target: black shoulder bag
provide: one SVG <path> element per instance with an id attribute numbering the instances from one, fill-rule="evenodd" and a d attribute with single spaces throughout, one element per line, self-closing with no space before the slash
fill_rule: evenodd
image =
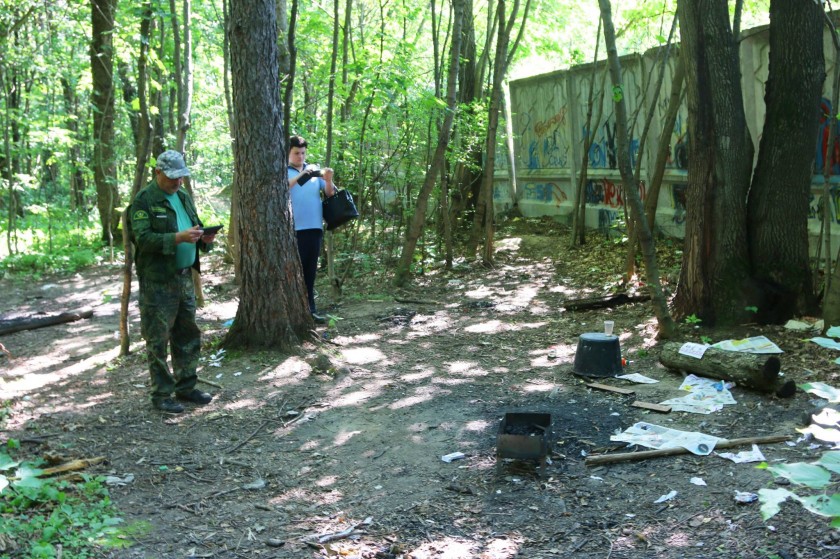
<path id="1" fill-rule="evenodd" d="M 323 211 L 323 218 L 327 225 L 327 230 L 332 230 L 358 217 L 359 215 L 352 196 L 347 190 L 341 189 L 336 189 L 334 195 L 324 199 L 322 203 Z"/>

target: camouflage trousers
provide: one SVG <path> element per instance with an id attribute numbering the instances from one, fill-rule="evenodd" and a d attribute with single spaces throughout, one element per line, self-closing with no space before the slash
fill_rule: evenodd
<path id="1" fill-rule="evenodd" d="M 188 392 L 195 387 L 197 380 L 197 367 L 200 353 L 201 333 L 195 321 L 196 305 L 192 274 L 185 274 L 164 282 L 140 281 L 139 301 L 142 335 L 146 342 L 146 348 L 151 378 L 151 397 L 153 401 L 170 397 L 174 393 Z M 167 346 L 171 347 L 173 377 L 167 364 Z"/>

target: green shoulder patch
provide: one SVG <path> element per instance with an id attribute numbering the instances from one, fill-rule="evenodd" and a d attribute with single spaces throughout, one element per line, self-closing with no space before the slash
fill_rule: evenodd
<path id="1" fill-rule="evenodd" d="M 143 210 L 137 210 L 133 215 L 132 219 L 136 220 L 147 219 L 149 218 L 148 214 Z"/>

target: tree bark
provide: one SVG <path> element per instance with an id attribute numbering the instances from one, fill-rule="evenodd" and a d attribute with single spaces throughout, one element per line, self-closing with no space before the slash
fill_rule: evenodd
<path id="1" fill-rule="evenodd" d="M 119 226 L 119 215 L 118 208 L 120 199 L 117 187 L 116 167 L 114 159 L 114 141 L 115 133 L 114 122 L 115 110 L 113 74 L 113 35 L 115 31 L 114 19 L 117 0 L 91 0 L 92 18 L 92 39 L 90 52 L 92 81 L 91 101 L 93 106 L 93 152 L 92 163 L 97 194 L 97 205 L 102 231 L 102 238 L 109 246 L 113 246 L 113 236 Z"/>
<path id="2" fill-rule="evenodd" d="M 633 173 L 630 156 L 630 139 L 627 121 L 626 99 L 624 95 L 615 38 L 615 31 L 611 16 L 611 5 L 609 0 L 599 0 L 611 77 L 613 84 L 613 96 L 615 103 L 616 122 L 615 126 L 616 156 L 624 188 L 632 208 L 632 215 L 642 249 L 648 286 L 651 293 L 653 308 L 659 327 L 659 336 L 663 338 L 672 338 L 675 332 L 675 325 L 670 315 L 659 277 L 659 272 L 652 235 L 646 220 L 637 182 Z"/>
<path id="3" fill-rule="evenodd" d="M 766 118 L 760 142 L 758 157 L 748 202 L 748 233 L 753 282 L 747 303 L 757 308 L 754 319 L 761 324 L 782 324 L 795 315 L 813 313 L 816 309 L 810 270 L 809 243 L 807 226 L 810 192 L 815 155 L 814 140 L 818 134 L 820 100 L 825 74 L 822 25 L 823 21 L 822 7 L 811 2 L 801 3 L 788 0 L 772 0 L 770 6 L 769 55 L 769 72 L 765 90 Z"/>
<path id="4" fill-rule="evenodd" d="M 708 348 L 700 359 L 678 353 L 683 343 L 669 342 L 663 346 L 660 356 L 660 362 L 667 367 L 700 375 L 706 377 L 734 381 L 737 385 L 763 392 L 772 392 L 785 397 L 790 396 L 796 391 L 792 380 L 786 382 L 779 378 L 781 364 L 779 358 L 774 355 L 746 353 Z"/>
<path id="5" fill-rule="evenodd" d="M 287 157 L 283 140 L 283 111 L 278 92 L 279 75 L 275 5 L 273 0 L 232 0 L 231 5 L 231 54 L 235 129 L 234 160 L 234 186 L 240 219 L 239 224 L 241 282 L 239 307 L 233 324 L 224 341 L 226 347 L 271 347 L 287 352 L 297 347 L 313 326 L 308 307 L 300 262 L 297 252 L 289 197 L 286 167 Z"/>
<path id="6" fill-rule="evenodd" d="M 678 6 L 682 43 L 685 52 L 689 142 L 689 156 L 684 255 L 680 281 L 675 301 L 676 314 L 683 316 L 695 314 L 708 325 L 737 323 L 747 317 L 742 289 L 749 275 L 749 263 L 746 233 L 746 202 L 753 161 L 753 147 L 746 121 L 741 87 L 738 48 L 730 30 L 726 0 L 680 0 Z"/>

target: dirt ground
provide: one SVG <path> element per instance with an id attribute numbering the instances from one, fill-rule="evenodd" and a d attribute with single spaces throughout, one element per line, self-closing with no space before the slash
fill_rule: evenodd
<path id="1" fill-rule="evenodd" d="M 797 429 L 826 402 L 801 391 L 786 400 L 736 387 L 731 390 L 737 402 L 713 414 L 657 413 L 629 406 L 635 399 L 656 402 L 676 396 L 684 376 L 659 365 L 654 319 L 648 302 L 573 313 L 562 308 L 567 300 L 609 294 L 618 286 L 624 246 L 595 237 L 585 249 L 569 250 L 561 228 L 533 222 L 501 233 L 494 270 L 462 262 L 451 273 L 431 266 L 410 288 L 395 292 L 382 275 L 348 282 L 342 301 L 331 299 L 319 277 L 319 306 L 337 320 L 317 330 L 325 342 L 307 344 L 297 356 L 266 352 L 219 352 L 219 343 L 237 308 L 229 267 L 211 258 L 203 277 L 207 303 L 198 313 L 205 340 L 200 376 L 215 385 L 199 385 L 216 396 L 211 404 L 174 417 L 150 409 L 137 304 L 131 304 L 132 355 L 117 359 L 121 267 L 104 265 L 69 276 L 0 281 L 2 318 L 92 308 L 92 319 L 5 335 L 0 339 L 13 357 L 0 356 L 0 398 L 10 409 L 1 438 L 18 438 L 27 457 L 61 454 L 69 458 L 106 458 L 88 473 L 117 476 L 128 482 L 110 489 L 126 525 L 143 526 L 128 549 L 104 552 L 101 557 L 138 558 L 527 558 L 840 558 L 840 538 L 826 520 L 788 502 L 768 523 L 761 519 L 758 503 L 739 504 L 734 493 L 776 486 L 770 473 L 716 456 L 679 455 L 588 468 L 586 456 L 643 449 L 609 441 L 611 435 L 640 421 L 727 438 L 780 434 L 798 438 Z M 782 348 L 782 372 L 797 383 L 819 380 L 840 387 L 840 370 L 831 351 L 803 340 L 812 334 L 747 324 L 727 331 L 682 323 L 680 342 L 765 335 Z M 596 381 L 635 390 L 634 396 L 589 389 L 586 380 L 572 373 L 579 335 L 601 330 L 604 319 L 614 319 L 628 373 L 637 372 L 661 381 L 647 386 L 607 377 Z M 499 422 L 507 413 L 550 413 L 547 466 L 542 474 L 534 461 L 496 459 Z M 768 462 L 814 461 L 826 447 L 803 441 L 761 446 Z M 662 248 L 662 273 L 674 290 L 679 251 Z M 462 452 L 465 458 L 444 463 L 442 455 Z M 673 490 L 677 497 L 659 504 L 654 501 Z M 692 485 L 693 476 L 703 478 L 707 486 Z"/>

